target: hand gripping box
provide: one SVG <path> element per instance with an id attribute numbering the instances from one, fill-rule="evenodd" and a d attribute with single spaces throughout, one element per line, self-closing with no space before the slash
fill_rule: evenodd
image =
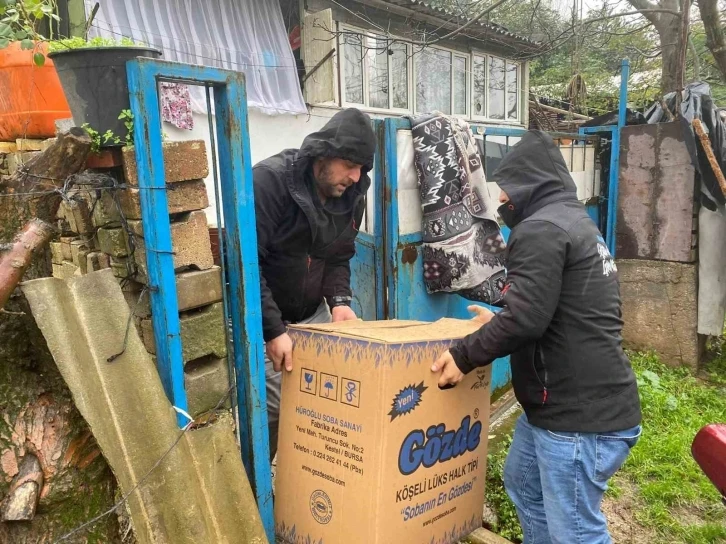
<path id="1" fill-rule="evenodd" d="M 294 371 L 283 374 L 275 497 L 276 536 L 289 544 L 453 544 L 481 526 L 487 453 L 490 383 L 490 367 L 476 369 L 454 389 L 440 390 L 430 369 L 432 362 L 456 340 L 478 329 L 474 321 L 443 319 L 432 324 L 413 321 L 350 322 L 292 327 Z"/>

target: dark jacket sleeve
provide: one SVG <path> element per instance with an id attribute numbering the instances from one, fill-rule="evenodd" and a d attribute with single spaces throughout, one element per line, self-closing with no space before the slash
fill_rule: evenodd
<path id="1" fill-rule="evenodd" d="M 287 193 L 279 190 L 279 181 L 276 174 L 267 167 L 255 167 L 253 171 L 254 192 L 257 236 L 258 258 L 260 265 L 260 280 L 263 335 L 265 341 L 270 341 L 286 332 L 286 327 L 282 320 L 281 313 L 268 286 L 261 266 L 268 254 L 273 241 L 273 237 L 285 209 L 284 197 Z"/>
<path id="2" fill-rule="evenodd" d="M 355 241 L 365 208 L 365 199 L 361 200 L 352 215 L 353 229 L 350 237 L 341 244 L 337 251 L 326 259 L 323 286 L 323 294 L 330 308 L 342 305 L 350 306 L 352 299 L 350 261 L 356 253 Z"/>
<path id="3" fill-rule="evenodd" d="M 520 224 L 512 234 L 508 251 L 506 292 L 503 299 L 504 307 L 490 322 L 452 347 L 450 352 L 461 372 L 467 373 L 475 368 L 487 365 L 496 359 L 510 354 L 526 344 L 542 337 L 549 325 L 557 307 L 562 285 L 563 272 L 570 244 L 569 235 L 559 227 L 544 221 L 527 221 Z"/>
<path id="4" fill-rule="evenodd" d="M 352 297 L 352 290 L 350 286 L 350 260 L 355 254 L 355 239 L 353 238 L 340 245 L 340 249 L 333 255 L 326 259 L 323 286 L 323 294 L 330 308 L 342 305 L 350 305 Z"/>

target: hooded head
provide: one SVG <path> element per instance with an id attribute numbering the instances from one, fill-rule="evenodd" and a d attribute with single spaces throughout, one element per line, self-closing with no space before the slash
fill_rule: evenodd
<path id="1" fill-rule="evenodd" d="M 507 153 L 491 177 L 510 199 L 499 208 L 500 215 L 508 227 L 512 228 L 548 203 L 561 200 L 577 200 L 577 188 L 569 172 L 561 152 L 550 135 L 538 130 L 531 130 Z"/>
<path id="2" fill-rule="evenodd" d="M 314 178 L 319 192 L 325 197 L 340 197 L 350 186 L 357 186 L 357 192 L 365 193 L 370 184 L 367 174 L 371 169 L 373 164 L 376 142 L 370 119 L 367 115 L 353 108 L 336 113 L 320 131 L 311 134 L 306 137 L 298 153 L 298 159 L 308 159 L 304 161 L 313 168 Z"/>

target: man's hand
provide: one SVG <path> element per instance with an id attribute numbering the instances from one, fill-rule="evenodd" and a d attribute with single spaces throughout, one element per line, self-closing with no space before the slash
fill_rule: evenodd
<path id="1" fill-rule="evenodd" d="M 352 320 L 356 320 L 357 318 L 356 314 L 350 307 L 345 305 L 335 306 L 332 310 L 332 321 L 335 322 L 345 321 Z"/>
<path id="2" fill-rule="evenodd" d="M 435 361 L 431 368 L 432 373 L 441 372 L 438 382 L 439 389 L 448 386 L 452 387 L 462 381 L 464 377 L 464 375 L 457 366 L 453 357 L 449 351 L 447 350 Z"/>
<path id="3" fill-rule="evenodd" d="M 291 339 L 287 333 L 283 333 L 283 334 L 266 343 L 266 352 L 268 357 L 273 363 L 274 370 L 278 372 L 282 370 L 283 365 L 288 372 L 293 370 L 292 351 L 293 344 Z"/>
<path id="4" fill-rule="evenodd" d="M 472 319 L 477 322 L 484 324 L 486 324 L 496 315 L 486 308 L 479 306 L 471 305 L 466 308 L 470 312 L 476 314 Z"/>

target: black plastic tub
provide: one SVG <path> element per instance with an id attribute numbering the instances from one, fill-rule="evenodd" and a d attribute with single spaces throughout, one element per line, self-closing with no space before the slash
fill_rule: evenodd
<path id="1" fill-rule="evenodd" d="M 126 62 L 137 57 L 159 58 L 162 52 L 154 48 L 140 47 L 107 47 L 70 49 L 66 51 L 56 51 L 48 55 L 53 61 L 76 125 L 87 124 L 102 136 L 109 130 L 122 140 L 122 146 L 126 139 L 127 131 L 123 120 L 118 119 L 121 112 L 130 107 Z M 109 147 L 117 144 L 111 142 L 104 144 L 102 140 L 102 146 Z"/>

